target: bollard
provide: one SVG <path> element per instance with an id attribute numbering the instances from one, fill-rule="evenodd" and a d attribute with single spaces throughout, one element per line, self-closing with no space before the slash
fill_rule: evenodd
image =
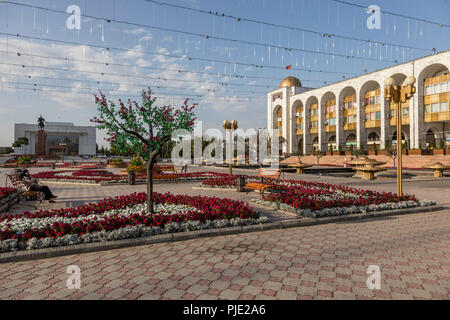
<path id="1" fill-rule="evenodd" d="M 245 192 L 244 188 L 245 184 L 245 177 L 241 175 L 240 174 L 237 178 L 237 192 Z"/>
<path id="2" fill-rule="evenodd" d="M 135 173 L 134 171 L 130 171 L 129 173 L 128 171 L 128 184 L 130 185 L 134 185 L 136 184 L 135 179 Z"/>

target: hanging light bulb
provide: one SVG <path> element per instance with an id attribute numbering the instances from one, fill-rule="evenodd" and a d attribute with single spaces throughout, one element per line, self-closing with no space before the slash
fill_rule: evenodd
<path id="1" fill-rule="evenodd" d="M 386 15 L 386 35 L 389 35 L 389 17 L 390 16 Z"/>
<path id="2" fill-rule="evenodd" d="M 410 19 L 408 19 L 408 30 L 407 35 L 408 33 L 408 40 L 410 40 Z"/>

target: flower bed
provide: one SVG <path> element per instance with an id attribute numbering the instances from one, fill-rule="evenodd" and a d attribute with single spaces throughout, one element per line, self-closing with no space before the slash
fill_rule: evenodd
<path id="1" fill-rule="evenodd" d="M 38 173 L 33 175 L 34 178 L 44 181 L 65 182 L 88 183 L 99 183 L 103 184 L 114 183 L 124 183 L 128 179 L 126 175 L 122 175 L 114 174 L 105 170 L 89 170 L 85 169 L 76 171 L 67 170 L 43 172 Z M 195 172 L 191 173 L 171 173 L 171 175 L 175 175 L 177 180 L 199 180 L 210 179 L 214 177 L 221 177 L 226 176 L 226 174 L 210 172 Z M 163 173 L 159 174 L 153 174 L 154 180 L 162 180 L 167 176 Z M 136 176 L 136 181 L 145 181 L 146 178 L 145 174 L 139 173 Z"/>
<path id="2" fill-rule="evenodd" d="M 264 223 L 268 221 L 266 217 L 261 218 L 254 210 L 245 203 L 232 200 L 198 196 L 194 197 L 154 193 L 156 215 L 148 215 L 145 209 L 146 193 L 135 194 L 106 199 L 98 203 L 87 204 L 76 208 L 31 212 L 25 212 L 20 215 L 0 218 L 0 252 L 41 248 L 102 241 L 132 238 L 170 232 L 176 232 L 242 225 Z"/>
<path id="3" fill-rule="evenodd" d="M 252 199 L 253 203 L 307 217 L 319 217 L 350 214 L 371 211 L 389 210 L 402 208 L 433 205 L 436 202 L 428 201 L 419 201 L 415 196 L 407 195 L 400 197 L 393 193 L 383 193 L 367 190 L 352 188 L 346 186 L 312 182 L 297 180 L 284 180 L 264 179 L 265 183 L 272 186 L 262 195 L 261 199 Z M 224 188 L 235 188 L 237 183 L 237 176 L 229 176 L 206 180 L 202 182 L 201 187 Z M 246 181 L 256 180 L 258 178 L 246 176 Z"/>
<path id="4" fill-rule="evenodd" d="M 0 187 L 0 200 L 2 200 L 13 194 L 17 191 L 15 188 L 7 187 Z"/>
<path id="5" fill-rule="evenodd" d="M 7 188 L 1 187 L 0 187 L 0 212 L 2 212 L 9 209 L 11 202 L 17 199 L 17 189 L 8 187 Z"/>

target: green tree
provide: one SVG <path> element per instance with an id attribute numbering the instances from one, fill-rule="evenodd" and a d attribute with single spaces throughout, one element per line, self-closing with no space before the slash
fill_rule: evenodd
<path id="1" fill-rule="evenodd" d="M 21 154 L 24 155 L 24 147 L 25 145 L 29 145 L 29 141 L 28 138 L 24 137 L 21 137 L 17 139 L 12 145 L 13 148 L 21 148 Z"/>
<path id="2" fill-rule="evenodd" d="M 128 100 L 127 105 L 119 98 L 119 106 L 116 106 L 115 102 L 108 100 L 104 94 L 100 91 L 99 96 L 95 95 L 95 102 L 98 108 L 99 118 L 95 117 L 91 121 L 97 124 L 97 127 L 102 130 L 106 130 L 109 137 L 107 140 L 111 142 L 119 149 L 123 148 L 129 152 L 133 148 L 139 148 L 138 152 L 145 155 L 147 176 L 147 210 L 150 214 L 154 214 L 153 195 L 153 181 L 152 172 L 156 157 L 160 151 L 172 138 L 172 134 L 180 128 L 192 133 L 195 120 L 195 115 L 193 111 L 197 104 L 189 106 L 187 98 L 182 107 L 176 109 L 170 106 L 159 106 L 155 104 L 157 98 L 152 96 L 151 88 L 142 92 L 142 107 L 135 101 Z"/>

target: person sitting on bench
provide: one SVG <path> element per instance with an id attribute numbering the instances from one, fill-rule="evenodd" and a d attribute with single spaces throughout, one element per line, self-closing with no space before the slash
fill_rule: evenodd
<path id="1" fill-rule="evenodd" d="M 29 191 L 38 191 L 44 193 L 45 197 L 46 198 L 44 199 L 49 201 L 49 203 L 53 203 L 56 201 L 52 200 L 58 197 L 54 195 L 53 195 L 51 191 L 48 186 L 39 185 L 37 180 L 32 178 L 28 170 L 24 169 L 19 175 L 19 179 L 23 181 L 29 185 Z"/>

